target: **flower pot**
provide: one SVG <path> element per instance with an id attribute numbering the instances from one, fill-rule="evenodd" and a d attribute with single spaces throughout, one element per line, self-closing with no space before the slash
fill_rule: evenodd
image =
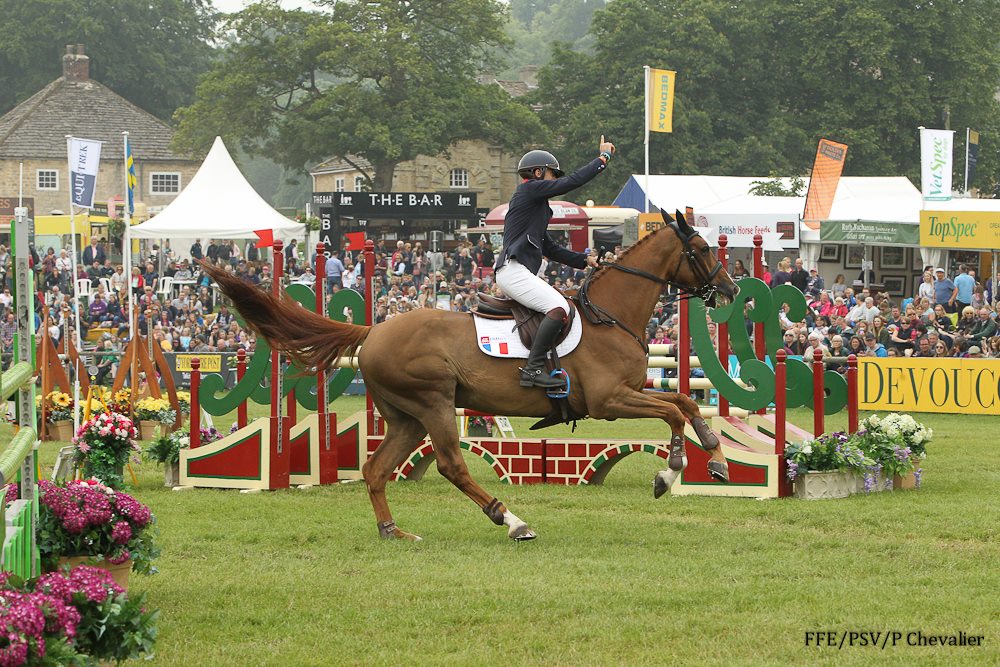
<path id="1" fill-rule="evenodd" d="M 172 488 L 179 485 L 179 462 L 172 463 L 164 463 L 164 486 Z"/>
<path id="2" fill-rule="evenodd" d="M 870 488 L 865 489 L 865 476 L 862 474 L 857 474 L 857 486 L 854 493 L 872 493 L 891 490 L 892 485 L 887 483 L 887 479 L 883 473 L 879 472 L 875 476 Z"/>
<path id="3" fill-rule="evenodd" d="M 65 564 L 71 569 L 79 565 L 88 565 L 108 570 L 116 584 L 127 591 L 128 585 L 129 575 L 132 568 L 132 560 L 129 559 L 122 563 L 118 564 L 112 564 L 105 560 L 96 561 L 93 556 L 75 556 L 71 557 L 60 557 L 58 563 L 60 570 Z"/>
<path id="4" fill-rule="evenodd" d="M 908 490 L 917 488 L 915 472 L 911 472 L 903 476 L 897 475 L 893 475 L 893 483 L 892 488 L 895 490 Z"/>
<path id="5" fill-rule="evenodd" d="M 835 471 L 808 471 L 797 476 L 794 482 L 794 493 L 795 497 L 808 500 L 844 498 L 856 492 L 858 482 L 854 473 Z"/>
<path id="6" fill-rule="evenodd" d="M 161 422 L 152 420 L 141 420 L 139 423 L 140 439 L 144 440 L 148 440 L 158 437 L 158 428 L 162 426 Z"/>
<path id="7" fill-rule="evenodd" d="M 68 442 L 72 440 L 74 433 L 72 420 L 64 420 L 47 424 L 48 440 L 55 441 Z"/>

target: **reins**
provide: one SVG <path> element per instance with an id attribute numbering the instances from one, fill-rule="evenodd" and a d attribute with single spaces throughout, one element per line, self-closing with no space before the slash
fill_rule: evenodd
<path id="1" fill-rule="evenodd" d="M 682 252 L 678 256 L 678 262 L 670 277 L 666 279 L 642 270 L 616 263 L 603 264 L 602 267 L 608 267 L 649 280 L 664 286 L 673 287 L 679 290 L 678 294 L 669 296 L 667 303 L 698 297 L 708 301 L 717 291 L 710 283 L 722 268 L 722 263 L 717 261 L 712 271 L 707 271 L 697 257 L 697 251 L 691 246 L 691 240 L 700 234 L 695 230 L 690 228 L 690 233 L 684 233 L 674 221 L 667 225 L 676 233 L 683 244 Z M 585 317 L 592 324 L 598 324 L 610 327 L 617 326 L 630 335 L 642 348 L 644 353 L 648 354 L 648 344 L 619 319 L 604 308 L 594 303 L 589 296 L 590 283 L 597 271 L 593 269 L 587 273 L 576 298 Z M 704 284 L 692 289 L 679 286 L 676 279 L 685 257 L 696 280 Z"/>

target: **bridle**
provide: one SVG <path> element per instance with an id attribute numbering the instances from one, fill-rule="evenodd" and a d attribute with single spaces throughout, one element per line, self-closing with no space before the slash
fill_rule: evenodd
<path id="1" fill-rule="evenodd" d="M 651 273 L 617 263 L 608 263 L 601 265 L 652 281 L 661 285 L 676 288 L 678 293 L 669 297 L 667 303 L 688 299 L 695 297 L 708 301 L 716 294 L 717 288 L 710 283 L 722 269 L 722 262 L 717 260 L 715 266 L 708 271 L 699 260 L 697 251 L 692 244 L 692 240 L 701 235 L 693 228 L 681 229 L 675 220 L 666 225 L 675 232 L 683 245 L 676 265 L 670 276 L 665 279 Z M 587 275 L 577 295 L 581 310 L 588 321 L 592 324 L 620 327 L 639 343 L 648 355 L 648 346 L 644 340 L 604 308 L 592 302 L 589 297 L 590 281 L 597 271 L 591 270 Z M 693 288 L 685 287 L 677 284 L 677 278 L 685 259 L 697 282 L 702 284 Z"/>

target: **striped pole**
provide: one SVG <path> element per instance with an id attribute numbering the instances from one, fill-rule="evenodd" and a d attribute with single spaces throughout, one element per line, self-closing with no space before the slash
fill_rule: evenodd
<path id="1" fill-rule="evenodd" d="M 189 430 L 190 446 L 192 449 L 200 446 L 200 427 L 201 421 L 199 396 L 200 382 L 200 358 L 195 357 L 191 359 L 190 390 L 190 426 Z"/>
<path id="2" fill-rule="evenodd" d="M 246 353 L 245 349 L 241 348 L 237 351 L 237 384 L 241 384 L 246 372 Z M 238 428 L 242 428 L 246 426 L 248 422 L 248 399 L 241 402 L 238 407 L 237 414 L 237 424 Z M 192 380 L 192 391 L 194 384 Z M 193 392 L 192 394 L 192 401 L 194 398 Z"/>
<path id="3" fill-rule="evenodd" d="M 717 346 L 719 359 L 723 369 L 728 373 L 729 369 L 728 363 L 729 358 L 728 322 L 717 323 L 717 333 L 718 337 Z M 728 239 L 726 234 L 720 234 L 718 238 L 719 249 L 718 254 L 718 259 L 724 269 L 728 271 Z M 729 416 L 729 402 L 720 392 L 718 396 L 719 415 L 725 417 Z"/>
<path id="4" fill-rule="evenodd" d="M 754 277 L 763 281 L 763 251 L 762 247 L 763 241 L 761 234 L 755 234 L 753 238 L 753 255 Z M 754 322 L 754 337 L 755 355 L 760 361 L 765 361 L 767 355 L 763 322 Z M 766 408 L 762 408 L 757 411 L 757 414 L 766 414 Z"/>
<path id="5" fill-rule="evenodd" d="M 779 497 L 787 497 L 791 495 L 791 484 L 787 474 L 787 461 L 785 457 L 787 405 L 786 378 L 787 371 L 786 366 L 786 352 L 782 348 L 776 352 L 775 367 L 775 384 L 776 388 L 775 403 L 775 453 L 778 459 L 778 476 Z"/>
<path id="6" fill-rule="evenodd" d="M 848 433 L 857 433 L 859 426 L 858 383 L 858 357 L 853 354 L 848 357 L 847 381 L 848 385 Z"/>

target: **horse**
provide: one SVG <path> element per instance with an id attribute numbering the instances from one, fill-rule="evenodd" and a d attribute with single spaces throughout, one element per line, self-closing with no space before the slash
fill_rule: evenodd
<path id="1" fill-rule="evenodd" d="M 203 261 L 203 267 L 246 320 L 248 327 L 306 369 L 331 368 L 341 356 L 357 353 L 366 388 L 387 427 L 385 438 L 361 468 L 381 538 L 422 539 L 396 526 L 384 490 L 393 473 L 430 434 L 439 472 L 470 498 L 497 526 L 505 526 L 511 540 L 532 540 L 537 534 L 502 502 L 490 495 L 473 480 L 461 455 L 455 407 L 508 416 L 547 417 L 552 407 L 544 389 L 519 387 L 517 367 L 523 360 L 489 357 L 478 349 L 472 314 L 426 309 L 411 311 L 371 327 L 333 321 L 308 310 L 284 295 L 277 297 Z M 709 471 L 719 481 L 728 482 L 728 467 L 717 438 L 705 422 L 696 403 L 686 395 L 645 390 L 647 355 L 644 333 L 664 285 L 704 298 L 709 307 L 731 303 L 739 289 L 701 236 L 679 211 L 676 220 L 664 213 L 664 226 L 639 240 L 615 261 L 591 271 L 574 298 L 584 315 L 582 338 L 576 350 L 561 359 L 573 385 L 568 404 L 574 414 L 603 420 L 661 418 L 671 429 L 669 465 L 654 476 L 654 497 L 662 495 L 686 464 L 683 433 L 686 419 L 692 424 L 704 448 L 710 452 Z M 681 344 L 680 355 L 690 351 Z"/>

